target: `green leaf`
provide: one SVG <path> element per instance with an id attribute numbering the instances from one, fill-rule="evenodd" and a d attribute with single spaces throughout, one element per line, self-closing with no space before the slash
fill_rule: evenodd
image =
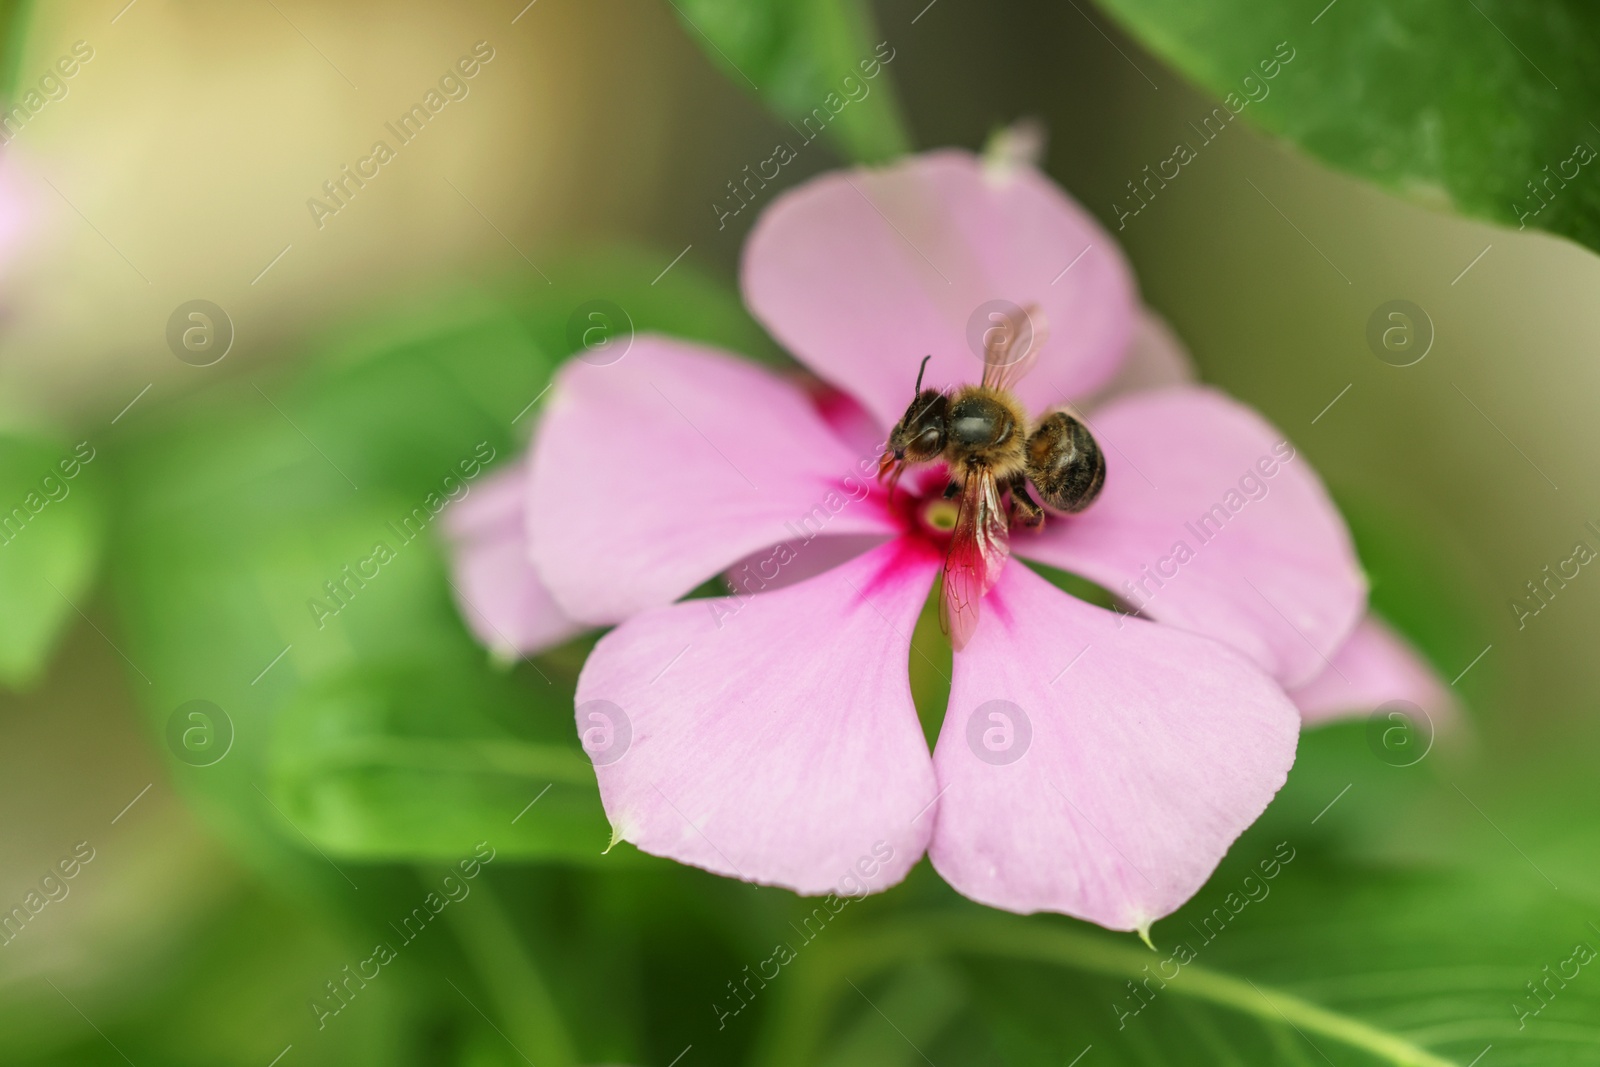
<path id="1" fill-rule="evenodd" d="M 501 676 L 464 629 L 451 597 L 437 514 L 452 491 L 471 493 L 485 458 L 514 455 L 512 416 L 534 396 L 549 368 L 513 318 L 467 301 L 459 307 L 392 333 L 374 330 L 385 342 L 296 384 L 274 381 L 221 388 L 156 433 L 132 462 L 120 585 L 133 659 L 153 678 L 151 708 L 158 730 L 186 700 L 211 700 L 233 725 L 234 747 L 216 764 L 189 766 L 175 747 L 175 771 L 242 840 L 272 838 L 294 850 L 309 842 L 333 857 L 452 860 L 492 836 L 510 856 L 593 860 L 610 837 L 571 721 L 571 678 L 548 682 L 531 670 Z M 513 823 L 513 818 L 549 784 L 539 810 Z M 496 377 L 507 385 L 492 396 L 474 387 Z"/>
<path id="2" fill-rule="evenodd" d="M 31 967 L 12 966 L 0 1006 L 0 1061 L 11 1067 L 109 1067 L 156 1064 L 166 1067 L 265 1067 L 276 1058 L 310 1067 L 515 1067 L 526 1064 L 518 1048 L 542 1065 L 571 1064 L 571 1056 L 558 1056 L 561 1023 L 534 994 L 544 980 L 527 958 L 520 933 L 505 920 L 490 882 L 502 874 L 500 857 L 471 877 L 444 871 L 363 871 L 359 893 L 345 885 L 323 897 L 289 896 L 258 884 L 239 884 L 239 872 L 208 849 L 147 888 L 164 902 L 139 898 L 140 887 L 122 884 L 121 912 L 146 920 L 149 912 L 166 913 L 160 935 L 122 940 L 91 969 L 75 966 L 71 953 L 46 953 Z M 450 898 L 435 922 L 415 922 L 430 893 Z M 379 942 L 395 955 L 375 969 L 372 957 Z M 562 981 L 583 963 L 575 958 L 563 968 Z"/>
<path id="3" fill-rule="evenodd" d="M 27 91 L 19 83 L 26 73 L 21 68 L 21 62 L 28 39 L 35 6 L 32 0 L 0 0 L 0 86 L 9 102 L 17 100 L 21 93 Z"/>
<path id="4" fill-rule="evenodd" d="M 335 910 L 236 885 L 238 873 L 209 853 L 205 862 L 184 863 L 167 875 L 182 875 L 160 891 L 179 898 L 186 922 L 155 940 L 123 942 L 90 971 L 51 959 L 29 971 L 17 970 L 8 982 L 0 1019 L 0 1061 L 12 1067 L 79 1067 L 133 1063 L 233 1067 L 266 1064 L 292 1040 L 297 1062 L 316 1067 L 375 1067 L 395 1064 L 397 1051 L 413 1036 L 404 1031 L 416 1008 L 403 1002 L 401 981 L 388 981 L 364 991 L 361 1010 L 318 1033 L 306 1004 L 342 966 L 369 953 L 372 941 L 340 929 Z M 162 904 L 138 898 L 138 885 L 121 884 L 122 906 L 130 914 L 163 913 Z M 386 909 L 402 915 L 410 899 Z M 87 1026 L 78 1007 L 95 1021 Z M 170 927 L 171 914 L 156 921 Z"/>
<path id="5" fill-rule="evenodd" d="M 1424 773 L 1434 759 L 1401 770 L 1356 753 L 1366 745 L 1355 725 L 1341 736 L 1319 731 L 1302 738 L 1323 770 L 1308 777 L 1300 763 L 1263 820 L 1244 834 L 1194 900 L 1153 927 L 1154 952 L 1136 939 L 1056 916 L 1011 917 L 963 900 L 921 865 L 900 890 L 854 904 L 775 981 L 757 1063 L 770 1066 L 819 1062 L 857 1044 L 871 1027 L 890 1028 L 878 1010 L 903 982 L 906 969 L 955 969 L 938 1013 L 907 1011 L 920 1050 L 933 1062 L 1069 1063 L 1090 1044 L 1099 1064 L 1339 1064 L 1343 1067 L 1465 1067 L 1492 1044 L 1494 1061 L 1514 1067 L 1588 1064 L 1600 1053 L 1600 869 L 1590 798 L 1575 781 L 1566 794 L 1494 791 L 1480 778 L 1457 778 L 1497 820 L 1492 825 L 1448 783 Z M 1344 764 L 1335 786 L 1328 785 L 1336 761 Z"/>
<path id="6" fill-rule="evenodd" d="M 372 859 L 429 858 L 446 863 L 470 852 L 475 842 L 490 838 L 497 850 L 512 858 L 600 860 L 610 830 L 597 802 L 593 769 L 575 739 L 571 723 L 570 690 L 564 686 L 532 708 L 527 686 L 485 673 L 479 656 L 450 668 L 434 655 L 424 664 L 397 664 L 386 670 L 364 667 L 304 686 L 283 711 L 274 738 L 273 793 L 287 818 L 325 849 L 337 854 Z M 532 711 L 548 736 L 534 739 L 501 724 Z M 627 850 L 610 857 L 610 866 L 632 865 L 638 854 Z"/>
<path id="7" fill-rule="evenodd" d="M 536 346 L 552 358 L 565 357 L 581 346 L 585 331 L 601 322 L 587 317 L 596 301 L 612 302 L 621 313 L 619 338 L 625 340 L 629 329 L 637 333 L 654 332 L 700 341 L 768 363 L 787 363 L 787 358 L 743 307 L 738 294 L 719 281 L 695 271 L 692 256 L 673 265 L 672 254 L 622 243 L 569 249 L 557 254 L 549 278 L 525 275 L 508 281 L 495 294 L 518 319 Z"/>
<path id="8" fill-rule="evenodd" d="M 453 290 L 432 301 L 380 312 L 329 335 L 301 375 L 229 383 L 181 402 L 118 453 L 126 499 L 118 539 L 117 591 L 132 659 L 149 678 L 151 722 L 174 754 L 174 774 L 207 813 L 264 868 L 290 858 L 304 875 L 343 885 L 345 860 L 451 861 L 487 837 L 509 858 L 635 867 L 658 862 L 623 848 L 601 859 L 610 837 L 591 767 L 578 742 L 571 708 L 581 642 L 509 671 L 498 668 L 465 629 L 455 604 L 438 516 L 451 495 L 470 494 L 489 471 L 519 456 L 577 309 L 594 300 L 612 301 L 638 331 L 664 329 L 769 354 L 737 300 L 683 263 L 661 278 L 670 256 L 611 248 L 549 261 L 552 278 L 497 291 Z M 198 762 L 167 732 L 178 707 L 198 698 L 216 704 L 232 728 L 233 746 L 217 763 Z M 533 336 L 557 346 L 547 354 Z"/>
<path id="9" fill-rule="evenodd" d="M 1600 111 L 1600 71 L 1592 61 L 1600 44 L 1600 9 L 1579 0 L 1422 0 L 1398 6 L 1369 0 L 1267 4 L 1238 0 L 1099 0 L 1101 6 L 1155 53 L 1222 100 L 1213 125 L 1224 128 L 1236 112 L 1326 162 L 1415 200 L 1508 225 L 1538 227 L 1600 249 L 1600 184 L 1592 178 L 1600 134 L 1591 121 Z M 1192 150 L 1203 150 L 1205 135 L 1185 129 L 1180 135 Z"/>
<path id="10" fill-rule="evenodd" d="M 874 1013 L 858 1015 L 821 1061 L 822 1067 L 913 1067 L 921 1061 L 916 1044 L 934 1040 L 954 1019 L 967 998 L 964 978 L 949 964 L 919 962 L 901 967 L 889 976 L 882 993 L 873 997 Z M 882 1026 L 882 1018 L 894 1019 L 893 1027 Z M 973 1062 L 966 1058 L 956 1062 Z"/>
<path id="11" fill-rule="evenodd" d="M 1066 1063 L 1091 1044 L 1098 1064 L 1319 1064 L 1329 1061 L 1350 1067 L 1463 1067 L 1492 1043 L 1498 1062 L 1509 1065 L 1588 1064 L 1600 1046 L 1592 1021 L 1600 1007 L 1600 985 L 1575 958 L 1600 945 L 1581 904 L 1562 899 L 1540 883 L 1454 871 L 1429 877 L 1331 868 L 1285 873 L 1268 894 L 1233 914 L 1215 898 L 1206 901 L 1224 920 L 1193 904 L 1157 928 L 1155 953 L 1132 939 L 1053 918 L 1019 918 L 970 908 L 881 923 L 808 958 L 762 1064 L 812 1063 L 830 1028 L 817 1023 L 832 1011 L 842 1047 L 873 1021 L 884 970 L 911 960 L 939 960 L 959 966 L 967 1002 L 932 1034 L 924 1021 L 918 1047 L 934 1062 Z M 1525 985 L 1546 979 L 1546 964 L 1569 975 L 1523 1027 L 1516 1007 L 1538 1008 L 1542 1002 Z M 1176 962 L 1179 941 L 1192 951 L 1187 965 Z"/>
<path id="12" fill-rule="evenodd" d="M 104 545 L 105 511 L 94 445 L 86 440 L 72 447 L 24 437 L 0 436 L 0 605 L 0 685 L 20 689 L 37 681 L 58 638 L 73 620 L 91 586 Z"/>
<path id="13" fill-rule="evenodd" d="M 485 990 L 495 1003 L 499 1016 L 518 1041 L 512 1046 L 522 1060 L 558 1067 L 569 1067 L 578 1061 L 572 1042 L 551 995 L 551 983 L 522 945 L 516 928 L 501 907 L 487 877 L 477 890 L 478 903 L 470 908 L 453 908 L 449 913 L 464 953 L 484 979 Z M 501 1033 L 507 1044 L 512 1040 Z"/>
<path id="14" fill-rule="evenodd" d="M 896 57 L 893 47 L 878 41 L 867 6 L 857 0 L 669 0 L 688 33 L 732 80 L 751 91 L 794 129 L 795 137 L 784 139 L 791 152 L 802 152 L 806 143 L 825 133 L 847 157 L 860 162 L 883 162 L 910 151 L 910 141 L 892 85 L 884 69 Z M 788 160 L 773 158 L 779 167 Z"/>
<path id="15" fill-rule="evenodd" d="M 1453 678 L 1479 654 L 1505 611 L 1503 603 L 1482 585 L 1469 554 L 1454 529 L 1413 502 L 1358 484 L 1335 485 L 1336 500 L 1352 531 L 1359 557 L 1371 580 L 1371 607 L 1424 651 L 1445 682 Z M 1498 663 L 1482 662 L 1463 678 L 1458 690 L 1487 706 L 1500 706 L 1503 690 Z"/>

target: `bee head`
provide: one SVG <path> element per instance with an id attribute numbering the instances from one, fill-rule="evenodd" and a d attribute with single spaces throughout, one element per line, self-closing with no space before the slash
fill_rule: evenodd
<path id="1" fill-rule="evenodd" d="M 941 391 L 921 389 L 922 376 L 930 357 L 925 357 L 918 375 L 915 398 L 889 435 L 888 448 L 897 461 L 924 462 L 937 458 L 943 452 L 947 442 L 946 421 L 949 400 Z"/>
<path id="2" fill-rule="evenodd" d="M 919 393 L 889 436 L 888 446 L 897 461 L 924 462 L 937 458 L 944 450 L 948 439 L 945 423 L 949 400 L 944 394 L 934 390 L 926 390 Z"/>

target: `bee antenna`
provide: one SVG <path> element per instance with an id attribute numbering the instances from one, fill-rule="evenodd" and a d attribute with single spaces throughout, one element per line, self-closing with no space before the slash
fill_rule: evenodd
<path id="1" fill-rule="evenodd" d="M 925 356 L 921 364 L 914 389 L 914 393 L 920 394 L 923 377 L 926 367 L 931 358 L 931 354 Z"/>

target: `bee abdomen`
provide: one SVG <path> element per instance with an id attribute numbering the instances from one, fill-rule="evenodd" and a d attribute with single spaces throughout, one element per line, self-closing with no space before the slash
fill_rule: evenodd
<path id="1" fill-rule="evenodd" d="M 1026 448 L 1028 477 L 1046 504 L 1056 510 L 1070 513 L 1081 512 L 1093 502 L 1103 487 L 1106 467 L 1103 454 L 1087 427 L 1065 412 L 1056 412 L 1045 417 L 1029 437 Z"/>

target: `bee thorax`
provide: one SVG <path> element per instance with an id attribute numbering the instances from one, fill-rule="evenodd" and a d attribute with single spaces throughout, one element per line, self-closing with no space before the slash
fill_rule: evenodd
<path id="1" fill-rule="evenodd" d="M 1016 419 L 1005 405 L 988 396 L 974 395 L 960 398 L 950 405 L 947 423 L 952 443 L 969 447 L 992 447 L 1003 443 L 1016 432 Z"/>

